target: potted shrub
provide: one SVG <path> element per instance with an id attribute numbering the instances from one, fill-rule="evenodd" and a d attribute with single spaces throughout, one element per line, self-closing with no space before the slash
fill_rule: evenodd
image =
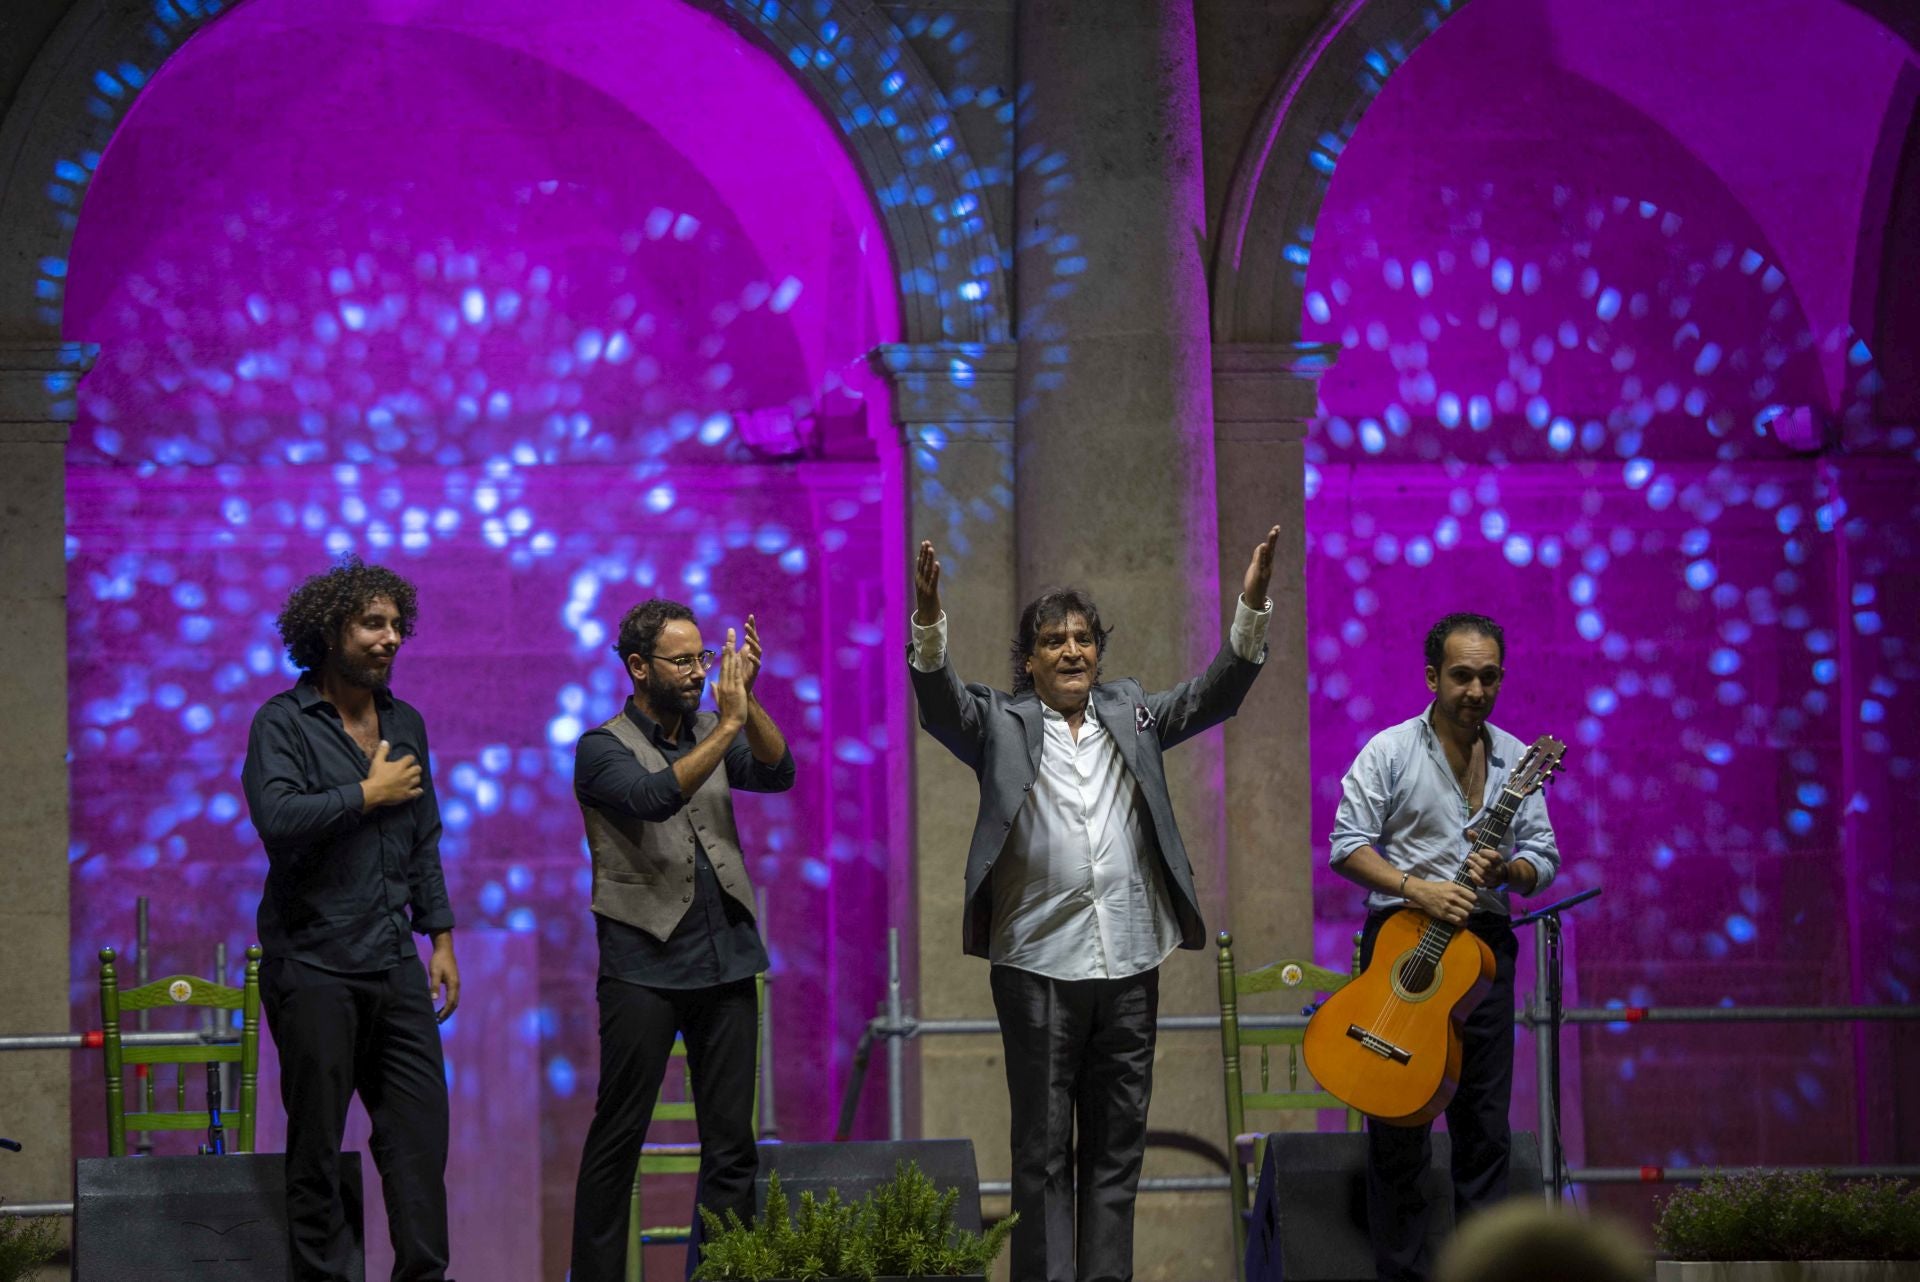
<path id="1" fill-rule="evenodd" d="M 702 1261 L 693 1275 L 694 1282 L 825 1282 L 829 1279 L 860 1280 L 948 1277 L 983 1279 L 1018 1217 L 1012 1215 L 982 1235 L 957 1228 L 952 1217 L 959 1190 L 940 1191 L 915 1163 L 901 1160 L 890 1180 L 856 1203 L 844 1203 L 835 1189 L 822 1201 L 804 1192 L 797 1210 L 791 1207 L 776 1173 L 769 1175 L 766 1210 L 747 1225 L 730 1211 L 725 1221 L 701 1207 L 706 1235 Z"/>
<path id="2" fill-rule="evenodd" d="M 1814 1172 L 1760 1171 L 1710 1179 L 1694 1189 L 1677 1192 L 1664 1203 L 1654 1231 L 1659 1247 L 1673 1259 L 1657 1262 L 1658 1282 L 1882 1282 L 1920 1278 L 1920 1190 L 1895 1179 L 1835 1183 Z"/>
<path id="3" fill-rule="evenodd" d="M 0 1282 L 24 1282 L 32 1277 L 37 1267 L 52 1258 L 63 1244 L 62 1226 L 53 1218 L 31 1218 L 15 1216 L 0 1210 Z"/>

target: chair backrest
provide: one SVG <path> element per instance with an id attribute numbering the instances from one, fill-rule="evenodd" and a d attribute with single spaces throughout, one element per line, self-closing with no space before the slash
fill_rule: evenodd
<path id="1" fill-rule="evenodd" d="M 1296 1010 L 1345 985 L 1360 968 L 1357 937 L 1350 971 L 1342 973 L 1303 960 L 1283 959 L 1244 973 L 1237 972 L 1230 933 L 1223 931 L 1217 936 L 1217 966 L 1236 1268 L 1244 1254 L 1247 1211 L 1249 1207 L 1249 1170 L 1259 1170 L 1265 1135 L 1244 1145 L 1247 1112 L 1344 1109 L 1348 1131 L 1360 1130 L 1361 1116 L 1308 1079 L 1303 1086 L 1301 1049 L 1304 1027 L 1244 1028 L 1239 1024 L 1241 999 L 1274 992 L 1289 995 Z M 1248 1089 L 1242 1053 L 1251 1046 L 1259 1048 L 1257 1087 Z M 1276 1048 L 1285 1048 L 1284 1081 L 1277 1090 L 1273 1076 Z"/>
<path id="2" fill-rule="evenodd" d="M 647 1225 L 643 1222 L 642 1179 L 647 1176 L 698 1174 L 700 1162 L 698 1142 L 657 1140 L 653 1127 L 662 1122 L 697 1122 L 697 1113 L 684 1039 L 677 1034 L 669 1057 L 681 1064 L 682 1095 L 670 1098 L 665 1087 L 674 1075 L 671 1063 L 650 1115 L 649 1140 L 643 1145 L 630 1196 L 626 1282 L 644 1282 L 643 1249 L 646 1241 L 685 1241 L 691 1236 L 692 1224 Z M 755 976 L 757 1014 L 754 1057 L 752 1121 L 755 1139 L 759 1139 L 761 1079 L 767 1015 L 767 975 L 763 972 Z"/>
<path id="3" fill-rule="evenodd" d="M 127 1131 L 204 1130 L 210 1125 L 206 1109 L 187 1110 L 187 1069 L 188 1065 L 237 1064 L 240 1069 L 239 1099 L 231 1110 L 223 1104 L 223 1126 L 230 1117 L 239 1141 L 229 1147 L 236 1152 L 253 1151 L 256 1112 L 260 1013 L 259 974 L 262 949 L 256 945 L 248 947 L 243 987 L 235 988 L 194 976 L 174 975 L 123 991 L 119 987 L 113 948 L 100 949 L 100 989 L 105 1062 L 109 1156 L 125 1156 Z M 241 1028 L 238 1040 L 192 1045 L 123 1045 L 121 1014 L 179 1007 L 241 1012 Z M 149 1065 L 176 1065 L 175 1105 L 172 1109 L 156 1108 L 154 1082 Z M 126 1111 L 125 1066 L 136 1065 L 137 1091 L 135 1111 Z"/>

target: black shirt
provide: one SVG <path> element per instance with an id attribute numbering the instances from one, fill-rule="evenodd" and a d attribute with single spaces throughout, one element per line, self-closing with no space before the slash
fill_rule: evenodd
<path id="1" fill-rule="evenodd" d="M 695 900 L 665 942 L 626 923 L 595 914 L 602 976 L 650 987 L 674 989 L 709 987 L 745 979 L 768 968 L 768 958 L 751 912 L 723 892 L 706 852 L 696 839 Z M 677 738 L 669 739 L 662 727 L 629 700 L 624 713 L 666 758 L 666 768 L 650 772 L 610 730 L 600 726 L 583 734 L 576 746 L 575 791 L 581 804 L 650 822 L 664 821 L 679 811 L 686 801 L 671 765 L 696 746 L 691 717 L 682 719 Z M 745 791 L 778 792 L 791 788 L 796 771 L 790 750 L 774 765 L 757 761 L 741 733 L 727 749 L 723 761 L 730 787 Z"/>
<path id="2" fill-rule="evenodd" d="M 309 675 L 262 706 L 252 722 L 242 779 L 251 817 L 268 853 L 269 870 L 256 925 L 267 958 L 289 958 L 341 973 L 371 973 L 418 958 L 408 929 L 425 934 L 454 928 L 438 852 L 441 822 L 428 765 L 428 746 L 423 719 L 416 709 L 382 689 L 374 694 L 380 737 L 389 743 L 391 760 L 413 755 L 422 765 L 423 794 L 414 800 L 363 812 L 362 783 L 371 764 Z"/>

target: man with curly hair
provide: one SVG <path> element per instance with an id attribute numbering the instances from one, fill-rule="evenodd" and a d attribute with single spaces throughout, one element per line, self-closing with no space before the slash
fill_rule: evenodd
<path id="1" fill-rule="evenodd" d="M 454 1012 L 461 988 L 452 935 L 454 923 L 437 850 L 441 831 L 422 716 L 389 690 L 396 652 L 414 630 L 418 602 L 413 586 L 394 572 L 350 558 L 296 588 L 276 621 L 287 652 L 304 674 L 293 688 L 269 699 L 253 718 L 242 777 L 250 815 L 268 854 L 269 870 L 258 914 L 263 1005 L 280 1058 L 281 1093 L 287 1116 L 286 1193 L 292 1277 L 300 1282 L 347 1279 L 351 1246 L 338 1166 L 347 1110 L 356 1090 L 372 1119 L 371 1151 L 381 1176 L 395 1257 L 394 1282 L 443 1282 L 449 1256 L 445 1186 L 449 1109 L 438 1024 Z M 431 960 L 423 971 L 412 933 L 431 936 Z"/>
<path id="2" fill-rule="evenodd" d="M 1253 549 L 1228 640 L 1204 674 L 1166 691 L 1149 693 L 1133 679 L 1100 680 L 1108 631 L 1088 594 L 1072 588 L 1043 593 L 1024 608 L 1013 644 L 1013 693 L 961 682 L 948 661 L 939 562 L 931 541 L 919 545 L 909 669 L 923 728 L 980 778 L 980 802 L 965 869 L 964 951 L 987 958 L 1011 1104 L 1012 1202 L 1019 1219 L 1011 1238 L 1011 1275 L 1022 1282 L 1110 1282 L 1131 1277 L 1134 1203 L 1144 1150 L 1156 1036 L 1158 966 L 1177 948 L 1201 949 L 1206 938 L 1192 871 L 1175 822 L 1161 752 L 1233 716 L 1262 667 L 1271 602 L 1267 598 L 1278 528 Z"/>

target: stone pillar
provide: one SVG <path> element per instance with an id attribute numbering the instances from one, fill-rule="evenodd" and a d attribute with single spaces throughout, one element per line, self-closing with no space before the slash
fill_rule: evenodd
<path id="1" fill-rule="evenodd" d="M 63 1032 L 69 1028 L 68 752 L 64 460 L 75 385 L 87 359 L 78 346 L 54 341 L 0 339 L 0 672 L 0 727 L 0 808 L 8 817 L 9 832 L 0 851 L 0 970 L 6 992 L 0 1003 L 0 1034 Z M 0 1132 L 25 1144 L 23 1153 L 6 1155 L 0 1176 L 8 1202 L 67 1201 L 71 1192 L 70 1052 L 0 1053 Z"/>
<path id="2" fill-rule="evenodd" d="M 1161 689 L 1204 670 L 1224 639 L 1231 591 L 1219 573 L 1199 88 L 1193 7 L 1178 0 L 1107 0 L 1098 4 L 1026 3 L 1019 6 L 1015 288 L 1020 382 L 1015 483 L 1021 602 L 1048 585 L 1077 584 L 1091 590 L 1114 634 L 1104 659 L 1106 676 L 1133 675 Z M 1230 1276 L 1225 1198 L 1217 1195 L 1149 1193 L 1137 1204 L 1136 1263 L 1139 1276 Z M 1218 903 L 1227 880 L 1222 736 L 1217 731 L 1184 743 L 1165 758 L 1170 791 L 1203 897 Z M 1150 1128 L 1224 1142 L 1217 1035 L 1185 1033 L 1160 1038 Z M 1211 951 L 1177 953 L 1160 971 L 1162 1014 L 1195 1014 L 1216 1010 Z M 1149 1146 L 1145 1176 L 1208 1174 L 1207 1165 L 1170 1147 Z M 998 1178 L 1005 1168 L 983 1159 L 983 1177 Z"/>
<path id="3" fill-rule="evenodd" d="M 1013 493 L 1014 348 L 1010 345 L 932 343 L 883 346 L 876 359 L 891 388 L 894 418 L 902 431 L 906 528 L 912 548 L 930 538 L 940 551 L 951 660 L 964 679 L 1004 685 L 1015 604 Z M 975 776 L 917 726 L 917 712 L 910 709 L 914 858 L 893 863 L 895 918 L 901 925 L 905 991 L 923 1018 L 990 1018 L 993 1013 L 985 963 L 962 955 L 961 929 L 965 860 L 979 796 Z M 973 1137 L 983 1173 L 1008 1171 L 1008 1112 L 997 1036 L 945 1036 L 910 1042 L 906 1119 L 908 1135 Z M 877 1045 L 867 1091 L 885 1092 L 883 1049 Z M 901 609 L 911 610 L 910 559 Z M 904 654 L 899 679 L 906 684 Z"/>
<path id="4" fill-rule="evenodd" d="M 1253 544 L 1276 522 L 1281 528 L 1271 592 L 1275 612 L 1269 631 L 1272 670 L 1262 675 L 1237 718 L 1226 727 L 1228 895 L 1209 905 L 1211 923 L 1234 934 L 1236 957 L 1249 966 L 1283 957 L 1309 958 L 1314 943 L 1311 886 L 1315 835 L 1310 829 L 1311 781 L 1308 756 L 1308 707 L 1304 586 L 1304 434 L 1317 409 L 1317 382 L 1339 349 L 1331 344 L 1217 344 L 1213 351 L 1216 462 L 1219 479 L 1220 574 L 1223 584 L 1241 573 Z M 1321 957 L 1321 964 L 1342 967 L 1346 959 Z"/>

